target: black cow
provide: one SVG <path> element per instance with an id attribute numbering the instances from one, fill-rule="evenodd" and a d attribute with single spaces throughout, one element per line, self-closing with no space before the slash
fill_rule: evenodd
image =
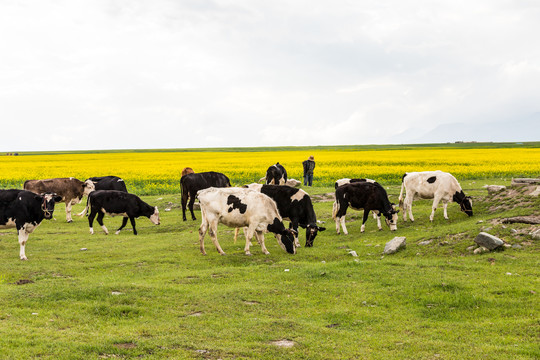
<path id="1" fill-rule="evenodd" d="M 279 162 L 274 165 L 270 166 L 267 170 L 266 175 L 266 184 L 280 185 L 284 185 L 287 181 L 287 171 Z"/>
<path id="2" fill-rule="evenodd" d="M 61 201 L 62 197 L 52 193 L 38 194 L 23 190 L 13 189 L 9 190 L 0 190 L 0 229 L 16 227 L 18 234 L 18 238 L 20 246 L 20 260 L 27 260 L 25 253 L 25 246 L 29 236 L 40 224 L 43 219 L 52 219 L 55 202 Z"/>
<path id="3" fill-rule="evenodd" d="M 104 232 L 108 235 L 108 230 L 103 223 L 103 219 L 105 214 L 113 216 L 123 216 L 123 221 L 121 226 L 116 232 L 117 235 L 126 225 L 129 217 L 133 230 L 134 235 L 137 235 L 135 224 L 135 218 L 142 216 L 148 217 L 152 223 L 159 225 L 160 221 L 158 208 L 150 205 L 143 201 L 137 195 L 115 190 L 101 190 L 90 193 L 88 197 L 87 206 L 90 210 L 89 215 L 89 221 L 90 233 L 93 234 L 93 221 L 97 215 L 97 220 Z"/>
<path id="4" fill-rule="evenodd" d="M 246 185 L 246 187 L 260 192 L 272 198 L 276 204 L 279 212 L 282 218 L 290 221 L 290 227 L 298 234 L 298 226 L 306 229 L 306 247 L 311 247 L 318 232 L 326 230 L 326 228 L 317 226 L 317 220 L 310 197 L 306 192 L 300 189 L 293 188 L 286 186 L 254 184 Z M 299 246 L 298 237 L 295 235 L 295 243 L 297 247 Z"/>
<path id="5" fill-rule="evenodd" d="M 180 181 L 181 185 L 181 200 L 183 219 L 185 221 L 187 220 L 185 212 L 186 212 L 186 205 L 189 197 L 189 208 L 193 220 L 196 220 L 193 209 L 194 202 L 198 191 L 211 187 L 223 188 L 231 186 L 229 179 L 226 175 L 218 172 L 202 172 L 200 173 L 192 173 L 182 176 Z"/>
<path id="6" fill-rule="evenodd" d="M 355 210 L 364 209 L 363 220 L 360 232 L 364 232 L 366 220 L 370 211 L 377 213 L 381 213 L 386 218 L 386 222 L 392 231 L 397 230 L 397 214 L 399 210 L 396 210 L 394 204 L 390 203 L 385 189 L 379 183 L 361 182 L 342 185 L 337 188 L 335 194 L 335 200 L 333 208 L 333 218 L 336 223 L 336 230 L 339 235 L 340 231 L 340 222 L 343 229 L 344 234 L 348 234 L 345 224 L 345 217 L 348 206 Z"/>
<path id="7" fill-rule="evenodd" d="M 344 179 L 340 179 L 335 182 L 335 189 L 337 190 L 338 187 L 343 185 L 345 184 L 361 182 L 368 182 L 375 183 L 375 181 L 370 179 L 364 178 L 355 178 L 351 179 L 347 178 L 342 178 Z"/>
<path id="8" fill-rule="evenodd" d="M 86 179 L 93 182 L 95 186 L 95 190 L 115 190 L 119 191 L 128 192 L 124 181 L 122 178 L 115 176 L 105 176 L 101 177 L 93 177 Z"/>

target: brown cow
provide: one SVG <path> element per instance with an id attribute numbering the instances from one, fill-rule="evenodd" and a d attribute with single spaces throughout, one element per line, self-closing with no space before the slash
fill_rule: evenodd
<path id="1" fill-rule="evenodd" d="M 66 218 L 67 222 L 72 222 L 71 210 L 73 205 L 81 202 L 83 196 L 86 195 L 95 190 L 95 184 L 90 180 L 84 182 L 72 177 L 68 178 L 57 178 L 41 180 L 27 180 L 24 184 L 24 189 L 37 194 L 48 193 L 55 193 L 63 198 L 60 202 L 64 202 L 66 205 Z"/>
<path id="2" fill-rule="evenodd" d="M 194 173 L 193 169 L 189 167 L 186 167 L 182 170 L 181 175 L 182 176 L 189 174 Z"/>

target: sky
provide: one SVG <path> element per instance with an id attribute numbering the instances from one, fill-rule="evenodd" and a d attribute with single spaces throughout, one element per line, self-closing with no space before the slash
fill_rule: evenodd
<path id="1" fill-rule="evenodd" d="M 293 1 L 213 0 L 1 0 L 0 5 L 0 120 L 2 136 L 0 151 L 22 151 L 163 148 L 391 144 L 466 141 L 540 141 L 540 125 L 540 5 L 540 1 L 484 0 L 372 0 Z"/>

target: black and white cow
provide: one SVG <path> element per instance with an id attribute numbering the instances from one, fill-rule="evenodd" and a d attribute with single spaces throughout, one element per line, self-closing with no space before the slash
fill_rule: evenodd
<path id="1" fill-rule="evenodd" d="M 347 184 L 361 182 L 365 182 L 376 183 L 376 181 L 371 179 L 363 178 L 354 178 L 352 179 L 348 178 L 345 178 L 337 180 L 336 179 L 335 186 L 336 191 L 338 187 Z M 382 230 L 381 219 L 381 213 L 375 214 L 377 213 L 373 212 L 373 218 L 377 221 L 377 225 L 379 230 Z M 338 206 L 336 202 L 334 202 L 334 206 Z"/>
<path id="2" fill-rule="evenodd" d="M 281 185 L 285 185 L 287 181 L 287 172 L 285 168 L 278 162 L 277 163 L 271 166 L 267 169 L 266 176 L 266 184 Z"/>
<path id="3" fill-rule="evenodd" d="M 40 224 L 43 219 L 52 219 L 55 202 L 61 201 L 62 197 L 55 194 L 47 193 L 42 195 L 23 190 L 13 189 L 9 190 L 0 190 L 0 229 L 11 228 L 16 228 L 18 233 L 18 238 L 20 246 L 20 260 L 27 260 L 25 253 L 25 246 L 29 236 Z"/>
<path id="4" fill-rule="evenodd" d="M 124 181 L 122 178 L 115 176 L 105 176 L 101 177 L 93 177 L 86 179 L 93 182 L 95 186 L 95 190 L 115 190 L 119 191 L 128 192 Z"/>
<path id="5" fill-rule="evenodd" d="M 204 239 L 207 230 L 217 250 L 221 255 L 225 254 L 218 242 L 217 235 L 217 228 L 219 223 L 236 228 L 247 227 L 245 234 L 246 238 L 245 255 L 251 255 L 250 251 L 251 239 L 254 235 L 259 243 L 264 254 L 269 254 L 264 242 L 264 232 L 271 232 L 275 233 L 279 244 L 285 251 L 291 254 L 296 254 L 296 248 L 294 244 L 295 230 L 285 228 L 275 202 L 269 197 L 257 191 L 245 188 L 216 188 L 212 187 L 198 192 L 198 196 L 201 208 L 202 221 L 199 231 L 200 250 L 205 256 Z"/>
<path id="6" fill-rule="evenodd" d="M 348 234 L 345 224 L 345 217 L 348 206 L 355 210 L 364 209 L 363 220 L 361 228 L 362 233 L 365 229 L 365 223 L 368 217 L 369 212 L 381 213 L 385 218 L 387 224 L 392 232 L 397 230 L 397 214 L 399 210 L 396 210 L 394 204 L 390 203 L 385 189 L 379 183 L 360 182 L 339 186 L 336 190 L 335 196 L 336 198 L 333 209 L 333 218 L 335 221 L 337 234 L 340 234 L 340 222 L 343 229 L 344 234 Z"/>
<path id="7" fill-rule="evenodd" d="M 306 247 L 311 247 L 318 232 L 326 230 L 326 228 L 317 226 L 317 220 L 310 197 L 304 190 L 293 188 L 287 186 L 254 184 L 246 185 L 246 187 L 260 192 L 268 196 L 274 200 L 277 206 L 279 212 L 282 218 L 290 221 L 290 226 L 294 231 L 298 233 L 298 226 L 306 229 Z M 298 236 L 295 239 L 295 245 L 299 248 Z"/>
<path id="8" fill-rule="evenodd" d="M 411 221 L 414 221 L 412 210 L 412 203 L 415 197 L 423 199 L 433 199 L 432 210 L 429 221 L 433 221 L 435 212 L 440 201 L 443 201 L 443 209 L 444 218 L 448 220 L 447 209 L 448 202 L 453 201 L 459 204 L 462 211 L 469 216 L 473 216 L 472 201 L 470 197 L 465 195 L 460 185 L 454 176 L 446 172 L 438 170 L 436 171 L 414 172 L 403 174 L 402 183 L 399 199 L 399 205 L 403 210 L 403 220 L 407 221 L 407 210 Z M 403 202 L 403 195 L 404 189 L 406 193 L 405 199 Z"/>
<path id="9" fill-rule="evenodd" d="M 107 235 L 109 233 L 103 222 L 104 215 L 117 216 L 123 216 L 123 222 L 116 232 L 117 235 L 126 226 L 128 217 L 132 226 L 134 235 L 137 235 L 135 224 L 135 218 L 142 216 L 148 217 L 152 223 L 159 226 L 160 222 L 159 212 L 157 206 L 154 207 L 141 200 L 138 196 L 121 191 L 113 190 L 99 190 L 89 194 L 86 207 L 90 209 L 88 221 L 89 220 L 90 233 L 94 235 L 93 222 L 96 217 L 99 224 Z"/>
<path id="10" fill-rule="evenodd" d="M 203 172 L 199 173 L 190 173 L 182 176 L 180 181 L 181 185 L 181 201 L 183 217 L 183 220 L 186 221 L 186 205 L 189 198 L 189 208 L 193 220 L 196 220 L 193 209 L 194 202 L 198 191 L 211 187 L 215 187 L 219 188 L 231 186 L 229 179 L 226 175 L 218 172 Z"/>

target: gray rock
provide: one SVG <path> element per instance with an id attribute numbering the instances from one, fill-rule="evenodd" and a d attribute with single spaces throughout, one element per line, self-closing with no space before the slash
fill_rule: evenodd
<path id="1" fill-rule="evenodd" d="M 512 248 L 517 249 L 522 249 L 522 246 L 519 244 L 514 244 L 513 243 Z"/>
<path id="2" fill-rule="evenodd" d="M 498 185 L 486 185 L 485 187 L 487 190 L 489 195 L 490 194 L 495 194 L 500 192 L 504 190 L 506 190 L 506 186 Z"/>
<path id="3" fill-rule="evenodd" d="M 503 245 L 504 243 L 502 240 L 492 235 L 485 232 L 480 232 L 476 237 L 474 240 L 477 244 L 486 248 L 489 250 L 493 250 Z"/>
<path id="4" fill-rule="evenodd" d="M 395 253 L 401 249 L 406 247 L 406 237 L 395 237 L 385 245 L 384 252 L 382 252 L 386 255 Z"/>
<path id="5" fill-rule="evenodd" d="M 470 245 L 472 246 L 467 247 L 466 251 L 467 249 L 467 251 L 471 251 L 475 250 L 476 246 L 474 245 Z"/>
<path id="6" fill-rule="evenodd" d="M 535 190 L 528 195 L 530 196 L 534 196 L 536 197 L 540 195 L 540 186 L 537 186 Z"/>
<path id="7" fill-rule="evenodd" d="M 418 245 L 422 245 L 422 246 L 430 244 L 433 240 L 424 240 L 426 241 L 422 241 L 418 243 Z"/>
<path id="8" fill-rule="evenodd" d="M 540 229 L 538 229 L 530 233 L 531 236 L 533 238 L 531 239 L 540 240 Z"/>
<path id="9" fill-rule="evenodd" d="M 475 254 L 479 254 L 487 252 L 488 252 L 490 251 L 486 248 L 482 246 L 481 246 L 476 249 L 475 249 L 473 253 Z"/>

